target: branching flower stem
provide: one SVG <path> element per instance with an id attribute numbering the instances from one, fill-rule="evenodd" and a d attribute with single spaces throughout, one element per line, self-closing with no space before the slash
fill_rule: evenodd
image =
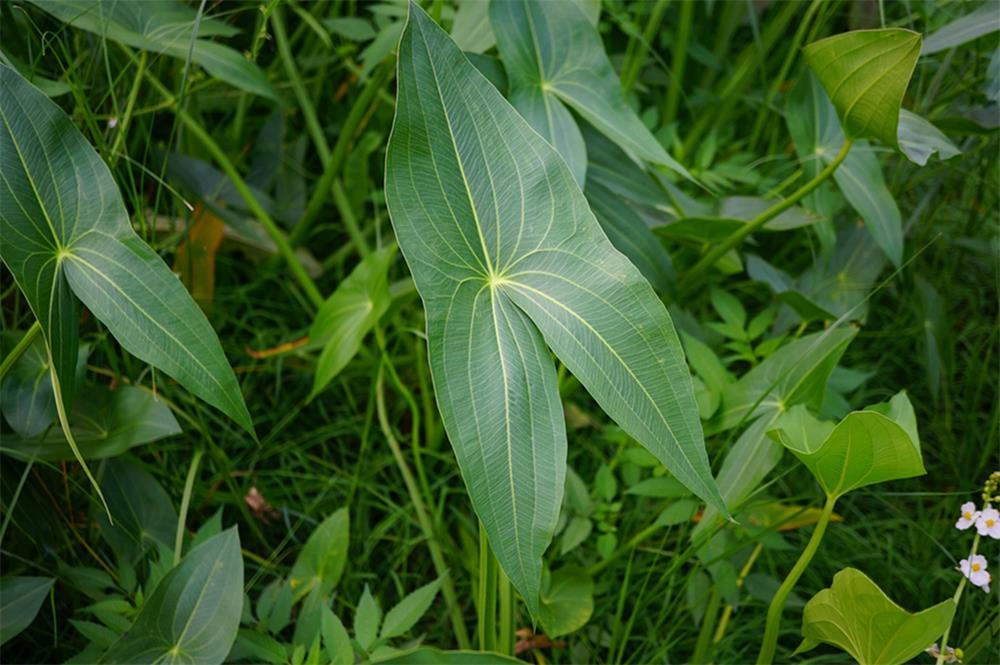
<path id="1" fill-rule="evenodd" d="M 951 626 L 954 620 L 953 616 L 943 634 L 939 653 L 937 657 L 936 665 L 942 665 L 947 655 L 947 649 Z M 968 580 L 963 574 L 953 597 L 953 601 L 957 607 Z M 976 532 L 969 555 L 969 561 L 976 554 L 980 540 L 980 534 Z"/>

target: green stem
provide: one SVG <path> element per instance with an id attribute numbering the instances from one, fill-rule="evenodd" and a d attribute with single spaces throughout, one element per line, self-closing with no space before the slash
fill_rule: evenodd
<path id="1" fill-rule="evenodd" d="M 693 16 L 694 0 L 682 0 L 680 17 L 674 42 L 672 57 L 672 69 L 667 93 L 663 109 L 661 125 L 665 126 L 675 119 L 686 66 L 687 48 Z"/>
<path id="2" fill-rule="evenodd" d="M 351 141 L 375 96 L 395 73 L 394 61 L 390 58 L 384 65 L 378 76 L 370 78 L 365 87 L 352 106 L 340 130 L 336 143 L 324 165 L 324 170 L 311 195 L 303 215 L 290 234 L 289 241 L 292 247 L 297 246 L 306 238 L 332 189 L 334 181 L 341 171 Z"/>
<path id="3" fill-rule="evenodd" d="M 334 180 L 332 190 L 334 202 L 343 221 L 346 229 L 350 238 L 362 259 L 368 256 L 371 252 L 362 232 L 342 184 L 339 178 Z"/>
<path id="4" fill-rule="evenodd" d="M 388 419 L 385 403 L 384 390 L 384 365 L 380 364 L 376 380 L 376 406 L 379 424 L 393 455 L 394 459 L 401 474 L 420 527 L 431 555 L 433 564 L 439 577 L 443 577 L 442 592 L 448 606 L 454 633 L 460 649 L 468 649 L 470 645 L 468 635 L 451 576 L 447 575 L 447 568 L 443 554 L 435 535 L 434 529 L 416 481 L 408 465 Z"/>
<path id="5" fill-rule="evenodd" d="M 200 448 L 195 451 L 190 464 L 184 487 L 178 518 L 175 537 L 173 560 L 173 566 L 177 566 L 180 562 L 187 514 L 189 507 L 194 483 L 201 459 L 204 453 L 203 449 Z"/>
<path id="6" fill-rule="evenodd" d="M 709 662 L 710 658 L 710 649 L 714 643 L 712 639 L 717 618 L 717 614 L 721 601 L 721 596 L 717 587 L 713 587 L 710 596 L 702 621 L 698 636 L 694 653 L 691 658 L 691 663 L 696 664 Z"/>
<path id="7" fill-rule="evenodd" d="M 36 458 L 32 457 L 28 459 L 24 470 L 10 502 L 6 507 L 6 515 L 0 528 L 0 545 L 2 545 L 3 540 L 11 520 L 21 492 Z"/>
<path id="8" fill-rule="evenodd" d="M 322 162 L 326 164 L 330 158 L 330 152 L 327 142 L 310 97 L 306 89 L 291 52 L 283 18 L 282 8 L 278 7 L 271 15 L 270 20 L 274 33 L 280 57 L 302 112 L 306 127 L 320 156 Z"/>
<path id="9" fill-rule="evenodd" d="M 954 619 L 954 614 L 952 618 L 944 632 L 941 641 L 939 654 L 937 658 L 936 665 L 942 665 L 946 657 L 947 644 Z M 963 574 L 953 597 L 953 602 L 957 607 L 967 582 L 967 577 Z M 970 561 L 977 551 L 980 540 L 980 534 L 977 532 L 974 538 L 972 546 L 968 557 Z"/>
<path id="10" fill-rule="evenodd" d="M 502 569 L 498 567 L 499 617 L 499 636 L 497 646 L 498 653 L 513 657 L 515 646 L 514 603 L 513 588 L 511 583 Z"/>
<path id="11" fill-rule="evenodd" d="M 490 547 L 485 528 L 480 521 L 479 528 L 479 551 L 478 624 L 478 636 L 480 651 L 495 651 L 496 647 L 497 621 L 497 563 Z"/>
<path id="12" fill-rule="evenodd" d="M 774 97 L 783 83 L 798 53 L 814 15 L 824 0 L 812 0 L 796 31 L 781 68 L 768 89 L 758 114 L 750 140 L 750 147 L 755 148 L 762 132 L 766 119 L 772 116 L 770 105 Z"/>
<path id="13" fill-rule="evenodd" d="M 309 299 L 317 309 L 323 304 L 324 298 L 314 282 L 294 252 L 288 238 L 255 197 L 228 157 L 218 144 L 201 126 L 193 117 L 184 110 L 175 105 L 172 109 L 175 115 L 212 156 L 223 171 L 227 175 L 250 210 L 263 226 Z M 147 71 L 147 78 L 163 97 L 170 99 L 174 97 L 167 88 Z"/>
<path id="14" fill-rule="evenodd" d="M 661 22 L 663 14 L 669 0 L 657 0 L 650 13 L 641 37 L 628 49 L 626 61 L 622 68 L 621 83 L 625 95 L 629 93 L 637 80 L 651 42 L 655 38 Z"/>
<path id="15" fill-rule="evenodd" d="M 0 364 L 0 380 L 3 379 L 17 361 L 31 345 L 41 330 L 40 323 L 36 320 L 28 330 L 24 334 L 11 351 L 5 356 Z"/>
<path id="16" fill-rule="evenodd" d="M 852 139 L 846 139 L 837 156 L 811 180 L 802 186 L 786 198 L 772 206 L 747 223 L 715 247 L 695 264 L 682 279 L 679 286 L 679 292 L 683 294 L 697 284 L 699 278 L 713 266 L 723 256 L 732 249 L 738 246 L 746 237 L 783 212 L 791 207 L 815 189 L 831 175 L 845 159 L 852 145 Z"/>
<path id="17" fill-rule="evenodd" d="M 773 597 L 768 610 L 765 631 L 757 661 L 758 665 L 773 663 L 779 633 L 781 616 L 788 596 L 811 561 L 819 546 L 831 517 L 836 501 L 836 497 L 828 496 L 822 512 L 811 537 L 802 553 L 792 569 Z"/>
<path id="18" fill-rule="evenodd" d="M 148 52 L 143 50 L 140 54 L 135 75 L 127 101 L 124 113 L 117 126 L 115 137 L 109 152 L 110 167 L 114 167 L 118 159 L 118 153 L 122 146 L 133 115 L 141 81 L 145 72 L 148 60 Z"/>

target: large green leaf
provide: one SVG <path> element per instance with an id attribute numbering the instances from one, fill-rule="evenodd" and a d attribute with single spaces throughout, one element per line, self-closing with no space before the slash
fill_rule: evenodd
<path id="1" fill-rule="evenodd" d="M 903 248 L 902 216 L 885 182 L 876 154 L 867 141 L 857 140 L 846 158 L 834 172 L 833 177 L 845 198 L 864 220 L 867 228 L 878 245 L 897 266 L 901 264 Z M 788 126 L 807 177 L 814 177 L 823 167 L 832 162 L 845 140 L 830 100 L 815 76 L 809 75 L 803 77 L 789 95 L 786 112 Z M 816 200 L 811 199 L 813 207 L 817 209 Z"/>
<path id="2" fill-rule="evenodd" d="M 545 575 L 541 597 L 541 610 L 540 619 L 548 637 L 558 637 L 575 631 L 584 626 L 590 619 L 594 608 L 594 583 L 591 577 L 584 569 L 577 567 L 565 567 Z"/>
<path id="3" fill-rule="evenodd" d="M 39 577 L 1 577 L 0 582 L 0 646 L 27 628 L 34 619 L 55 581 L 51 578 Z"/>
<path id="4" fill-rule="evenodd" d="M 425 305 L 430 361 L 438 403 L 473 503 L 502 567 L 537 617 L 542 554 L 550 542 L 559 511 L 565 475 L 566 438 L 554 367 L 546 342 L 614 420 L 651 451 L 682 481 L 708 502 L 723 507 L 708 465 L 691 382 L 677 337 L 667 312 L 639 271 L 609 243 L 562 158 L 543 141 L 418 6 L 410 4 L 410 19 L 400 42 L 397 110 L 387 155 L 386 199 L 397 237 Z"/>
<path id="5" fill-rule="evenodd" d="M 897 132 L 901 105 L 921 48 L 920 33 L 898 28 L 876 30 L 859 30 L 829 37 L 810 44 L 804 48 L 805 59 L 829 95 L 836 109 L 847 137 L 853 139 L 871 138 L 891 147 L 898 147 Z"/>
<path id="6" fill-rule="evenodd" d="M 296 591 L 296 596 L 301 597 L 315 587 L 319 587 L 321 596 L 326 596 L 338 583 L 346 563 L 349 543 L 349 515 L 346 508 L 341 508 L 328 517 L 315 529 L 306 542 L 289 575 L 289 582 Z"/>
<path id="7" fill-rule="evenodd" d="M 134 447 L 179 434 L 181 429 L 169 407 L 148 390 L 133 386 L 122 386 L 115 390 L 92 386 L 78 396 L 69 415 L 70 428 L 81 456 L 86 460 L 102 459 L 119 455 Z M 63 432 L 59 427 L 50 427 L 44 434 L 35 437 L 5 436 L 2 445 L 5 452 L 15 456 L 53 461 L 67 461 L 76 458 Z"/>
<path id="8" fill-rule="evenodd" d="M 847 567 L 836 574 L 830 587 L 817 593 L 804 607 L 802 634 L 805 639 L 798 652 L 810 649 L 822 642 L 834 645 L 846 651 L 861 665 L 897 665 L 908 662 L 919 655 L 947 629 L 951 622 L 956 608 L 955 603 L 950 599 L 919 612 L 910 613 L 892 601 L 874 582 L 857 569 Z"/>
<path id="9" fill-rule="evenodd" d="M 583 184 L 586 168 L 586 149 L 579 129 L 567 106 L 627 151 L 640 159 L 664 165 L 689 178 L 688 172 L 666 152 L 626 102 L 620 83 L 605 52 L 597 28 L 590 23 L 578 4 L 569 0 L 548 0 L 544 2 L 532 2 L 528 0 L 493 0 L 490 5 L 490 19 L 510 85 L 510 101 L 534 129 L 556 147 L 569 166 L 578 184 Z"/>
<path id="10" fill-rule="evenodd" d="M 795 454 L 814 475 L 828 496 L 838 497 L 857 488 L 886 481 L 923 475 L 924 471 L 913 409 L 905 393 L 899 393 L 888 403 L 875 405 L 849 414 L 835 426 L 831 423 L 818 420 L 802 405 L 794 407 L 782 415 L 768 434 Z"/>
<path id="11" fill-rule="evenodd" d="M 202 312 L 160 257 L 135 234 L 109 169 L 59 108 L 12 69 L 0 65 L 0 159 L 3 187 L 0 191 L 0 227 L 5 239 L 0 253 L 39 321 L 50 351 L 65 407 L 71 406 L 78 345 L 79 298 L 102 322 L 127 351 L 164 371 L 205 401 L 216 406 L 252 433 L 252 424 L 236 380 L 214 332 Z"/>
<path id="12" fill-rule="evenodd" d="M 310 330 L 310 340 L 324 344 L 318 362 L 311 396 L 315 396 L 340 372 L 359 350 L 364 337 L 388 308 L 391 301 L 388 288 L 387 273 L 396 254 L 396 246 L 392 245 L 374 252 L 361 262 L 322 305 Z"/>
<path id="13" fill-rule="evenodd" d="M 110 460 L 104 464 L 101 487 L 107 499 L 108 509 L 114 521 L 112 526 L 103 515 L 98 518 L 101 523 L 101 535 L 121 557 L 127 559 L 153 545 L 172 550 L 177 526 L 177 515 L 170 497 L 153 476 L 128 455 Z"/>
<path id="14" fill-rule="evenodd" d="M 237 529 L 233 527 L 195 547 L 160 582 L 151 596 L 147 599 L 129 630 L 114 643 L 101 659 L 102 663 L 176 663 L 214 665 L 223 662 L 236 638 L 243 602 L 243 563 Z"/>
<path id="15" fill-rule="evenodd" d="M 199 18 L 192 7 L 176 0 L 144 0 L 140 2 L 105 2 L 101 0 L 30 0 L 37 6 L 59 19 L 73 26 L 134 47 L 184 60 L 190 59 L 203 67 L 211 75 L 243 90 L 275 100 L 279 99 L 264 73 L 253 63 L 236 50 L 203 38 L 217 36 L 230 36 L 238 32 L 226 23 L 203 16 Z"/>

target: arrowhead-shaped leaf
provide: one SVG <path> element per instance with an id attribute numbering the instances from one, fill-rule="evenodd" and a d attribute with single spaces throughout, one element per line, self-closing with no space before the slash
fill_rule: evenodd
<path id="1" fill-rule="evenodd" d="M 920 654 L 945 631 L 950 624 L 956 608 L 955 603 L 950 599 L 919 612 L 911 613 L 898 606 L 870 579 L 857 569 L 847 568 L 835 574 L 832 586 L 817 593 L 804 607 L 802 633 L 806 643 L 798 651 L 805 651 L 820 642 L 832 644 L 846 651 L 861 665 L 897 665 L 908 662 Z"/>
<path id="2" fill-rule="evenodd" d="M 814 475 L 828 496 L 838 497 L 857 488 L 886 481 L 923 475 L 924 471 L 913 409 L 905 393 L 899 393 L 888 403 L 879 404 L 849 414 L 835 426 L 816 418 L 802 405 L 794 407 L 780 417 L 768 435 L 792 451 Z"/>
<path id="3" fill-rule="evenodd" d="M 398 240 L 425 305 L 430 360 L 438 404 L 473 503 L 501 565 L 536 617 L 543 553 L 553 536 L 565 478 L 566 433 L 549 346 L 623 429 L 652 451 L 677 477 L 708 502 L 723 507 L 718 489 L 711 477 L 690 378 L 675 331 L 665 308 L 636 268 L 609 243 L 564 161 L 497 92 L 421 9 L 413 4 L 400 44 L 396 118 L 387 153 L 386 200 Z"/>
<path id="4" fill-rule="evenodd" d="M 836 109 L 847 137 L 853 139 L 871 138 L 898 149 L 897 130 L 901 105 L 921 48 L 920 33 L 898 28 L 889 29 L 852 31 L 820 40 L 805 47 L 804 52 L 806 60 L 829 95 Z"/>
<path id="5" fill-rule="evenodd" d="M 39 577 L 2 577 L 0 581 L 0 646 L 27 628 L 34 619 L 55 581 L 51 578 Z"/>
<path id="6" fill-rule="evenodd" d="M 108 168 L 67 117 L 56 105 L 9 67 L 0 65 L 0 225 L 5 241 L 0 252 L 41 325 L 51 355 L 66 411 L 71 404 L 78 345 L 79 297 L 127 351 L 164 371 L 198 396 L 223 411 L 252 433 L 252 424 L 234 374 L 208 321 L 174 274 L 133 231 L 123 202 Z"/>
<path id="7" fill-rule="evenodd" d="M 578 184 L 583 185 L 586 168 L 586 149 L 579 129 L 567 106 L 630 153 L 641 159 L 663 165 L 689 178 L 689 173 L 665 151 L 626 102 L 620 83 L 606 54 L 597 28 L 590 23 L 578 4 L 569 0 L 548 0 L 541 2 L 526 0 L 493 0 L 490 5 L 490 19 L 509 80 L 511 102 L 534 129 L 551 143 L 565 159 Z"/>

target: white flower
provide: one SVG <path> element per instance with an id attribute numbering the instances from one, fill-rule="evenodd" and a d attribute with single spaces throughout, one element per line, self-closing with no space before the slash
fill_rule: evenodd
<path id="1" fill-rule="evenodd" d="M 976 521 L 976 526 L 978 533 L 982 536 L 988 536 L 994 539 L 1000 539 L 1000 511 L 987 505 L 984 510 L 980 512 Z"/>
<path id="2" fill-rule="evenodd" d="M 956 522 L 955 527 L 960 530 L 966 530 L 975 524 L 980 515 L 980 511 L 976 509 L 975 503 L 971 502 L 966 502 L 961 507 L 961 518 Z"/>
<path id="3" fill-rule="evenodd" d="M 982 555 L 971 555 L 970 559 L 961 559 L 960 564 L 961 572 L 967 577 L 972 584 L 983 589 L 984 591 L 989 592 L 989 585 L 991 581 L 991 575 L 986 571 L 987 563 L 987 559 Z"/>

